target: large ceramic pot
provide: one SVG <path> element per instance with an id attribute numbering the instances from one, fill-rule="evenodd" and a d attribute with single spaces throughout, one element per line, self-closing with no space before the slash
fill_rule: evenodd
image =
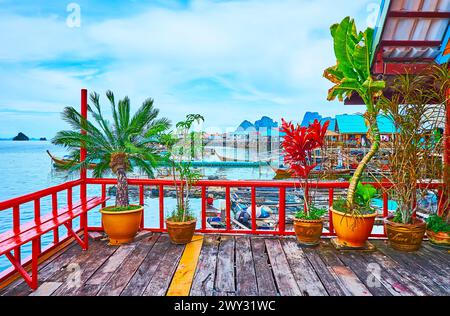
<path id="1" fill-rule="evenodd" d="M 142 218 L 143 207 L 140 207 L 134 210 L 116 212 L 111 210 L 114 207 L 108 207 L 100 210 L 102 217 L 102 221 L 105 232 L 109 238 L 110 244 L 114 245 L 118 245 L 132 241 L 136 235 L 140 227 L 141 222 Z"/>
<path id="2" fill-rule="evenodd" d="M 392 221 L 392 217 L 385 219 L 385 225 L 388 238 L 390 246 L 396 250 L 409 252 L 416 251 L 420 248 L 426 229 L 426 223 L 419 219 L 415 219 L 414 224 L 405 224 L 397 223 Z"/>
<path id="3" fill-rule="evenodd" d="M 323 219 L 317 220 L 310 220 L 294 219 L 294 228 L 298 241 L 300 245 L 309 246 L 316 246 L 320 243 L 320 239 L 322 234 L 323 226 Z"/>
<path id="4" fill-rule="evenodd" d="M 426 233 L 431 243 L 437 246 L 446 248 L 450 248 L 450 235 L 449 233 L 441 232 L 437 233 L 433 231 L 429 230 L 427 230 Z"/>
<path id="5" fill-rule="evenodd" d="M 355 248 L 362 248 L 366 247 L 366 243 L 372 231 L 375 219 L 377 215 L 376 212 L 372 214 L 364 215 L 352 215 L 337 211 L 331 208 L 332 214 L 332 218 L 333 226 L 337 236 L 337 243 L 342 246 L 346 247 Z"/>
<path id="6" fill-rule="evenodd" d="M 171 242 L 175 244 L 186 244 L 191 242 L 193 236 L 195 231 L 196 225 L 196 219 L 190 221 L 184 222 L 175 222 L 168 219 L 166 221 L 166 225 Z"/>

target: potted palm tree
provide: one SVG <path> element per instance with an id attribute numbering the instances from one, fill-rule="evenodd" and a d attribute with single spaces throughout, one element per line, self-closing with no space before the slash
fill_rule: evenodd
<path id="1" fill-rule="evenodd" d="M 200 178 L 201 174 L 193 169 L 191 162 L 195 155 L 194 143 L 192 137 L 191 129 L 194 123 L 199 123 L 204 121 L 203 115 L 195 114 L 189 114 L 184 121 L 181 121 L 176 124 L 176 131 L 166 134 L 162 137 L 162 141 L 168 150 L 168 154 L 166 155 L 166 159 L 171 166 L 173 179 L 176 195 L 176 208 L 166 220 L 166 225 L 170 240 L 175 244 L 186 244 L 191 241 L 195 231 L 197 220 L 190 207 L 190 195 L 192 187 Z"/>
<path id="2" fill-rule="evenodd" d="M 371 143 L 370 149 L 360 162 L 350 181 L 345 204 L 335 205 L 332 209 L 332 218 L 337 237 L 336 243 L 340 246 L 355 248 L 364 247 L 373 227 L 377 211 L 371 208 L 361 208 L 355 200 L 355 193 L 368 164 L 379 150 L 381 138 L 377 121 L 377 117 L 380 111 L 377 102 L 385 87 L 385 82 L 381 80 L 375 80 L 371 74 L 371 58 L 374 29 L 368 28 L 363 32 L 357 32 L 355 21 L 347 16 L 342 22 L 331 27 L 331 32 L 334 42 L 334 50 L 337 61 L 336 65 L 325 70 L 324 77 L 331 81 L 334 85 L 328 92 L 328 101 L 338 98 L 341 102 L 346 97 L 350 97 L 354 94 L 359 95 L 366 106 L 365 119 L 368 126 L 368 137 Z"/>
<path id="3" fill-rule="evenodd" d="M 322 125 L 317 119 L 307 127 L 303 127 L 293 124 L 282 119 L 282 126 L 280 130 L 284 134 L 283 139 L 282 146 L 284 154 L 284 161 L 289 167 L 291 173 L 300 179 L 300 184 L 304 193 L 304 209 L 297 212 L 294 219 L 294 228 L 299 244 L 306 246 L 315 246 L 319 244 L 323 229 L 323 221 L 322 217 L 327 213 L 327 210 L 316 206 L 312 200 L 309 191 L 309 181 L 311 171 L 318 166 L 313 160 L 313 152 L 319 148 L 323 148 L 325 135 L 330 122 L 328 120 Z"/>
<path id="4" fill-rule="evenodd" d="M 91 104 L 88 105 L 88 111 L 93 120 L 86 120 L 74 107 L 67 107 L 63 110 L 62 117 L 73 129 L 61 131 L 52 139 L 52 143 L 63 146 L 70 151 L 71 162 L 65 166 L 70 172 L 93 165 L 93 177 L 102 177 L 108 170 L 117 176 L 116 200 L 114 205 L 102 209 L 102 222 L 111 244 L 116 245 L 132 241 L 138 231 L 142 217 L 143 205 L 130 205 L 127 173 L 135 167 L 139 168 L 150 177 L 154 176 L 154 170 L 161 159 L 153 145 L 155 138 L 170 127 L 170 122 L 165 118 L 158 119 L 159 110 L 154 108 L 152 99 L 145 100 L 135 114 L 131 115 L 129 98 L 125 97 L 116 104 L 114 95 L 111 91 L 107 91 L 106 95 L 111 105 L 113 122 L 108 121 L 104 116 L 100 104 L 100 95 L 94 92 L 90 94 Z M 80 144 L 86 148 L 87 154 L 84 162 L 80 162 L 79 150 Z M 84 129 L 85 135 L 79 131 Z"/>

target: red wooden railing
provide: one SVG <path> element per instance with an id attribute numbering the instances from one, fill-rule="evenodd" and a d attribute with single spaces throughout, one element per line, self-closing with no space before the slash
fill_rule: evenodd
<path id="1" fill-rule="evenodd" d="M 36 225 L 40 225 L 41 221 L 57 219 L 58 213 L 58 193 L 66 193 L 66 207 L 70 209 L 74 204 L 73 192 L 76 187 L 80 187 L 86 182 L 80 179 L 68 182 L 42 190 L 8 200 L 0 202 L 0 212 L 12 209 L 11 217 L 12 227 L 11 231 L 3 232 L 0 236 L 0 241 L 16 236 Z M 17 261 L 22 263 L 22 266 L 27 266 L 31 263 L 32 257 L 39 257 L 51 252 L 53 250 L 70 239 L 69 235 L 61 238 L 57 228 L 53 232 L 53 241 L 43 249 L 41 247 L 41 238 L 40 236 L 32 248 L 32 254 L 23 259 L 20 247 L 14 248 L 14 256 Z M 21 206 L 28 203 L 32 203 L 34 211 L 32 220 L 21 225 Z M 41 216 L 41 200 L 48 197 L 51 198 L 51 212 Z M 0 273 L 0 282 L 12 275 L 15 271 L 14 266 Z M 87 232 L 87 216 L 82 216 L 82 222 L 84 219 L 85 226 L 80 225 L 78 232 L 83 231 Z"/>
<path id="2" fill-rule="evenodd" d="M 293 230 L 286 230 L 286 188 L 299 188 L 299 182 L 291 181 L 224 181 L 206 180 L 197 182 L 193 187 L 200 188 L 201 196 L 201 206 L 200 219 L 201 225 L 197 232 L 202 233 L 229 234 L 277 235 L 282 236 L 294 235 Z M 276 230 L 257 229 L 256 218 L 256 204 L 257 188 L 277 188 L 279 192 L 278 217 L 278 224 Z M 249 188 L 251 191 L 251 229 L 233 229 L 231 221 L 231 188 Z M 146 187 L 159 188 L 159 210 L 146 210 L 159 213 L 159 227 L 144 227 L 144 217 L 142 223 L 142 229 L 158 232 L 166 232 L 164 221 L 165 208 L 164 203 L 164 187 L 174 187 L 174 181 L 170 180 L 150 179 L 129 179 L 129 185 L 138 187 L 140 204 L 144 205 L 144 191 Z M 206 223 L 207 221 L 206 212 L 207 208 L 206 197 L 207 188 L 223 188 L 225 191 L 225 229 L 216 229 L 208 228 Z M 310 184 L 310 189 L 328 190 L 328 196 L 329 206 L 332 206 L 335 194 L 335 190 L 344 190 L 348 188 L 349 182 L 319 182 Z M 96 185 L 101 186 L 101 191 L 102 197 L 106 197 L 107 186 L 116 184 L 116 179 L 94 179 L 90 178 L 86 180 L 88 186 Z M 439 183 L 427 184 L 418 184 L 418 188 L 425 188 L 438 191 L 438 197 L 442 197 L 442 192 L 443 184 Z M 380 217 L 384 218 L 388 216 L 388 205 L 389 197 L 387 193 L 382 194 L 382 213 Z M 336 236 L 330 219 L 328 230 L 323 233 L 323 236 Z M 389 188 L 389 183 L 369 183 L 379 189 L 382 187 Z M 371 238 L 383 238 L 387 236 L 385 230 L 383 233 L 371 234 Z M 94 227 L 90 226 L 88 230 L 102 230 L 102 227 Z M 331 218 L 331 210 L 328 217 Z"/>

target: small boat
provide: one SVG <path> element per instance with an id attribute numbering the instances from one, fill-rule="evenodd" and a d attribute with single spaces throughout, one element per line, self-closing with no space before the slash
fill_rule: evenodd
<path id="1" fill-rule="evenodd" d="M 74 162 L 75 161 L 65 158 L 58 158 L 54 156 L 47 150 L 47 153 L 50 157 L 54 163 L 54 166 L 58 168 L 63 168 Z M 88 165 L 88 169 L 94 169 L 96 166 L 96 164 L 92 163 Z"/>
<path id="2" fill-rule="evenodd" d="M 351 169 L 334 169 L 330 170 L 313 170 L 310 175 L 347 175 L 351 173 Z M 277 180 L 283 179 L 296 178 L 293 174 L 293 172 L 287 168 L 277 168 L 270 165 L 272 169 L 276 174 L 277 175 L 273 178 Z"/>

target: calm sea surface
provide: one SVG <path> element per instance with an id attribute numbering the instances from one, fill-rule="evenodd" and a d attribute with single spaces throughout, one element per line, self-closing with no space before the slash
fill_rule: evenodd
<path id="1" fill-rule="evenodd" d="M 77 179 L 77 174 L 70 176 L 66 172 L 54 170 L 50 159 L 46 152 L 47 149 L 56 156 L 61 157 L 67 154 L 63 148 L 54 146 L 49 142 L 42 142 L 34 141 L 24 142 L 0 141 L 0 178 L 2 182 L 0 193 L 0 201 L 2 201 L 33 192 L 71 180 Z M 274 173 L 267 167 L 262 168 L 204 168 L 203 172 L 205 176 L 212 176 L 225 177 L 229 179 L 273 179 Z M 159 203 L 157 198 L 145 198 L 145 227 L 159 227 Z M 12 226 L 12 210 L 0 211 L 0 233 L 10 230 Z M 28 203 L 21 206 L 20 212 L 21 224 L 33 220 L 34 207 L 32 203 Z M 101 218 L 97 208 L 89 212 L 89 226 L 100 226 Z M 51 197 L 41 199 L 41 214 L 51 213 Z M 175 200 L 171 198 L 165 198 L 165 214 L 169 215 L 175 207 Z M 66 193 L 61 191 L 58 195 L 58 208 L 66 206 Z M 88 186 L 88 196 L 100 195 L 100 186 Z M 44 247 L 52 242 L 54 234 L 50 233 L 42 237 L 42 246 Z M 4 256 L 0 256 L 0 271 L 10 267 L 10 263 Z M 192 210 L 200 210 L 201 202 L 197 199 L 191 199 L 191 206 Z M 22 247 L 22 258 L 26 258 L 30 253 L 31 243 Z M 228 151 L 230 157 L 242 159 L 246 153 L 239 151 L 236 155 L 232 150 Z M 64 236 L 68 232 L 63 228 L 59 228 L 60 236 Z M 75 189 L 73 199 L 77 200 L 79 192 Z M 218 208 L 222 201 L 216 200 L 214 205 Z M 214 160 L 218 158 L 213 156 L 205 159 Z M 73 226 L 77 227 L 79 223 L 75 221 Z"/>

